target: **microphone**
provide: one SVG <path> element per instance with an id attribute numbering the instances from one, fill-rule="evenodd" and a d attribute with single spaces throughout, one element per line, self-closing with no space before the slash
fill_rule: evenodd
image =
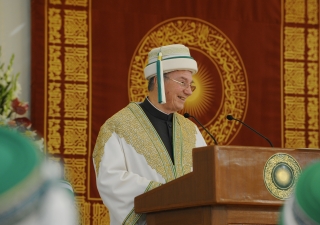
<path id="1" fill-rule="evenodd" d="M 226 119 L 227 118 L 229 120 L 235 120 L 239 122 L 247 127 L 253 131 L 257 134 L 262 137 L 266 140 L 267 140 L 271 147 L 274 147 L 270 140 L 261 134 L 257 131 L 252 128 L 240 120 L 235 118 L 231 115 L 227 115 Z"/>
<path id="2" fill-rule="evenodd" d="M 215 144 L 215 145 L 219 145 L 218 144 L 216 140 L 212 134 L 199 122 L 196 118 L 188 113 L 184 113 L 184 117 L 187 118 L 191 117 L 196 120 L 196 121 L 209 135 L 213 140 Z"/>

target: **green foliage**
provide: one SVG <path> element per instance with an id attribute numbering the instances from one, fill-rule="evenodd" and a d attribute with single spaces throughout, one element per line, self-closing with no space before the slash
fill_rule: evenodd
<path id="1" fill-rule="evenodd" d="M 13 69 L 13 67 L 14 55 L 12 55 L 8 66 L 6 68 L 5 65 L 0 61 L 0 116 L 6 117 L 10 117 L 10 116 L 12 112 L 12 108 L 11 104 L 13 100 L 17 97 L 20 91 L 20 85 L 18 82 L 19 73 L 15 74 L 12 73 Z M 1 58 L 1 46 L 0 48 L 0 60 Z"/>

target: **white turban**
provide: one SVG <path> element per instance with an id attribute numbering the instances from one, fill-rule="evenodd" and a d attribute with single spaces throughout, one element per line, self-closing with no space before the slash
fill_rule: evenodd
<path id="1" fill-rule="evenodd" d="M 174 71 L 179 70 L 187 70 L 194 74 L 198 71 L 197 63 L 191 56 L 188 48 L 181 44 L 175 44 L 171 45 L 164 46 L 152 49 L 148 55 L 148 63 L 144 70 L 145 78 L 149 79 L 157 74 L 157 69 L 156 64 L 158 57 L 159 52 L 163 53 L 162 54 L 162 62 L 163 74 Z"/>

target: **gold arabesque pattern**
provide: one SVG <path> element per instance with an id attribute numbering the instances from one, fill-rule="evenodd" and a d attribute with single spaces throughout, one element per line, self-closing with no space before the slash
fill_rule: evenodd
<path id="1" fill-rule="evenodd" d="M 86 192 L 86 185 L 85 187 L 86 179 L 86 175 L 85 171 L 86 165 L 86 160 L 81 158 L 77 159 L 73 158 L 64 158 L 64 164 L 65 166 L 64 171 L 66 179 L 71 183 L 75 193 L 77 193 L 82 194 Z"/>
<path id="2" fill-rule="evenodd" d="M 68 44 L 84 45 L 88 45 L 88 29 L 87 18 L 88 14 L 87 11 L 81 10 L 64 10 L 64 17 L 65 21 L 64 26 L 64 31 L 65 43 Z"/>
<path id="3" fill-rule="evenodd" d="M 51 7 L 53 8 L 49 8 L 48 15 L 49 19 L 48 26 L 49 28 L 48 33 L 49 43 L 56 44 L 61 44 L 61 36 L 62 20 L 61 11 L 62 10 Z M 54 46 L 49 46 L 52 47 Z"/>
<path id="4" fill-rule="evenodd" d="M 110 223 L 109 213 L 108 210 L 104 204 L 96 203 L 94 203 L 93 206 L 93 214 L 92 218 L 93 222 L 93 225 L 107 224 L 111 224 Z"/>
<path id="5" fill-rule="evenodd" d="M 283 126 L 283 146 L 287 148 L 319 148 L 319 96 L 318 92 L 319 88 L 319 8 L 319 2 L 315 0 L 286 0 L 284 3 L 284 8 L 283 45 L 283 110 Z"/>
<path id="6" fill-rule="evenodd" d="M 80 224 L 91 224 L 91 203 L 87 202 L 84 196 L 88 190 L 86 185 L 87 179 L 87 175 L 86 171 L 87 165 L 88 143 L 90 132 L 89 130 L 90 124 L 88 108 L 89 102 L 89 47 L 89 34 L 88 36 L 89 19 L 88 15 L 90 11 L 87 0 L 68 0 L 64 1 L 56 0 L 46 0 L 45 7 L 45 29 L 46 39 L 45 48 L 47 53 L 46 57 L 45 80 L 45 96 L 46 100 L 44 117 L 45 122 L 44 135 L 48 153 L 63 155 L 65 177 L 71 184 L 76 194 L 76 199 L 80 216 Z M 77 8 L 70 10 L 70 6 L 77 6 Z M 67 9 L 63 6 L 69 5 Z"/>
<path id="7" fill-rule="evenodd" d="M 59 119 L 48 119 L 48 124 L 47 139 L 48 139 L 46 145 L 48 153 L 53 154 L 58 154 L 62 152 L 60 152 L 61 142 L 61 136 L 60 132 L 59 132 L 61 128 L 60 124 L 61 120 Z"/>
<path id="8" fill-rule="evenodd" d="M 48 89 L 49 89 L 48 98 L 48 115 L 51 117 L 60 117 L 61 115 L 61 109 L 60 105 L 62 98 L 61 88 L 61 84 L 52 82 L 51 84 L 50 82 Z"/>
<path id="9" fill-rule="evenodd" d="M 87 7 L 88 5 L 88 0 L 66 0 L 65 3 L 67 5 L 76 6 L 80 6 Z"/>
<path id="10" fill-rule="evenodd" d="M 64 120 L 65 125 L 64 128 L 64 145 L 65 149 L 64 154 L 68 155 L 86 155 L 87 151 L 86 146 L 88 137 L 87 132 L 86 132 L 88 128 L 87 121 L 68 120 Z"/>
<path id="11" fill-rule="evenodd" d="M 319 5 L 319 1 L 317 0 L 308 0 L 307 3 L 307 23 L 310 24 L 319 24 L 319 13 L 318 9 Z"/>
<path id="12" fill-rule="evenodd" d="M 59 80 L 59 82 L 62 78 L 61 79 L 62 67 L 62 63 L 60 59 L 61 55 L 61 48 L 60 46 L 56 46 L 52 45 L 54 46 L 49 46 L 49 69 L 48 67 L 49 73 L 49 79 L 52 80 Z"/>
<path id="13" fill-rule="evenodd" d="M 91 203 L 86 201 L 85 197 L 83 196 L 75 196 L 76 202 L 77 202 L 77 206 L 79 214 L 79 220 L 80 224 L 86 225 L 91 223 Z M 98 212 L 102 214 L 100 215 L 103 216 L 103 212 L 99 211 Z M 97 213 L 97 211 L 95 212 Z"/>
<path id="14" fill-rule="evenodd" d="M 88 93 L 88 89 L 87 85 L 83 84 L 65 84 L 64 92 L 65 90 L 64 97 L 65 101 L 64 102 L 64 117 L 69 118 L 87 118 L 88 116 L 87 108 L 88 102 L 88 96 L 87 98 Z"/>
<path id="15" fill-rule="evenodd" d="M 88 49 L 87 47 L 79 48 L 81 47 L 75 48 L 71 47 L 73 48 L 66 47 L 65 50 L 65 79 L 68 81 L 73 81 L 86 82 L 88 79 L 88 72 L 87 74 L 88 66 L 87 58 L 88 56 Z"/>

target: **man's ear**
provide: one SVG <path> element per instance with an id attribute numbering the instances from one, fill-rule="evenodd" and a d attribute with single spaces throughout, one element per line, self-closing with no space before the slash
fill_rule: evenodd
<path id="1" fill-rule="evenodd" d="M 158 90 L 157 77 L 158 76 L 155 76 L 151 79 L 154 79 L 154 86 L 153 90 Z"/>

